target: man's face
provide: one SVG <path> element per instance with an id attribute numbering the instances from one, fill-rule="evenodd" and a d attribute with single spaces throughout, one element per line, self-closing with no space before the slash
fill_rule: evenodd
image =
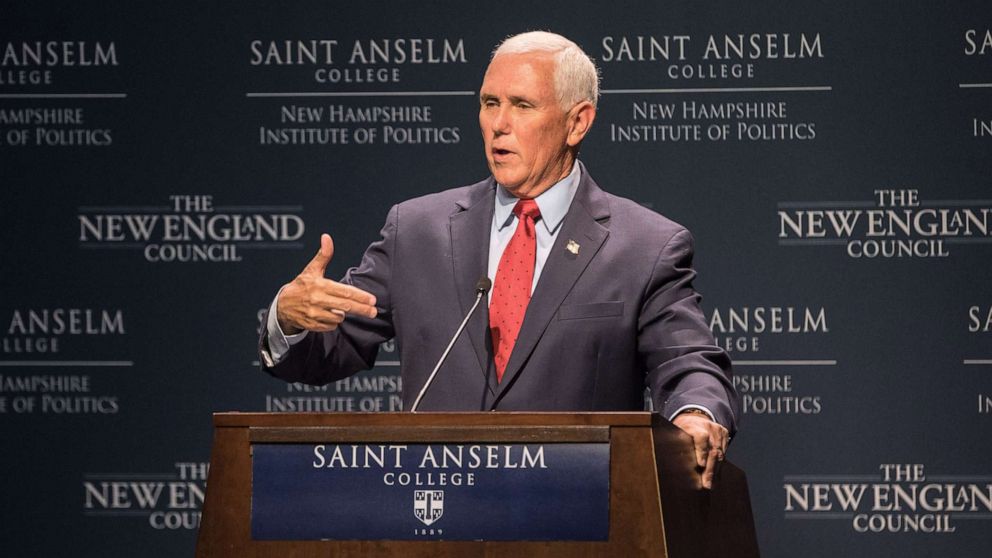
<path id="1" fill-rule="evenodd" d="M 488 163 L 495 180 L 518 198 L 534 198 L 571 172 L 572 157 L 568 144 L 569 126 L 567 114 L 560 106 L 554 87 L 554 59 L 547 53 L 501 54 L 489 64 L 480 92 L 480 110 L 479 119 Z"/>

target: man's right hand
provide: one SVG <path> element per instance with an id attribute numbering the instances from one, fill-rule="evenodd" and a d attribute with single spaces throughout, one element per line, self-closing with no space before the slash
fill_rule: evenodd
<path id="1" fill-rule="evenodd" d="M 284 333 L 288 335 L 299 333 L 304 330 L 313 331 L 333 331 L 344 319 L 347 313 L 372 318 L 377 315 L 375 296 L 361 289 L 324 278 L 325 270 L 333 255 L 333 242 L 329 234 L 321 234 L 320 250 L 296 278 L 282 288 L 277 300 L 277 320 Z"/>

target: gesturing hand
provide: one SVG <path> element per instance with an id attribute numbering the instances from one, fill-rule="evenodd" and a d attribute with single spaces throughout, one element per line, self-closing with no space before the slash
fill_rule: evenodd
<path id="1" fill-rule="evenodd" d="M 375 296 L 366 291 L 325 278 L 325 270 L 333 255 L 333 242 L 329 234 L 321 234 L 319 251 L 298 276 L 284 286 L 278 297 L 277 308 L 277 321 L 285 334 L 295 334 L 304 330 L 313 331 L 332 331 L 344 320 L 346 313 L 373 318 L 377 315 Z"/>

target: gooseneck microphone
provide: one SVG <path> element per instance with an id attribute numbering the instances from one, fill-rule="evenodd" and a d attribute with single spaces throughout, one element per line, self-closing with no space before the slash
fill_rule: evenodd
<path id="1" fill-rule="evenodd" d="M 444 362 L 452 347 L 459 337 L 464 329 L 468 321 L 478 306 L 480 302 L 486 295 L 492 286 L 492 281 L 487 277 L 484 276 L 479 278 L 475 286 L 476 296 L 474 303 L 466 315 L 438 361 L 419 393 L 409 412 L 416 412 L 421 400 L 436 376 L 441 366 Z"/>

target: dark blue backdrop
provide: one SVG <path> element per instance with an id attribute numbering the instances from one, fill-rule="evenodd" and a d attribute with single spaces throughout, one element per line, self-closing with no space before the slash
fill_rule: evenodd
<path id="1" fill-rule="evenodd" d="M 4 443 L 0 545 L 11 556 L 191 555 L 204 487 L 214 410 L 398 410 L 397 361 L 384 349 L 375 371 L 322 389 L 288 386 L 261 374 L 253 364 L 258 312 L 316 251 L 319 232 L 332 233 L 337 249 L 329 274 L 339 276 L 376 236 L 389 205 L 409 197 L 475 181 L 486 175 L 475 114 L 477 90 L 492 46 L 508 34 L 545 27 L 572 37 L 597 59 L 604 78 L 600 112 L 581 157 L 601 185 L 678 220 L 695 232 L 699 289 L 718 341 L 731 349 L 746 414 L 729 456 L 748 471 L 764 556 L 983 556 L 992 512 L 992 460 L 986 444 L 992 427 L 992 293 L 989 278 L 992 144 L 992 7 L 986 2 L 823 2 L 804 0 L 775 6 L 721 2 L 505 2 L 500 4 L 353 2 L 131 4 L 14 2 L 0 16 L 0 167 L 3 256 L 0 260 L 0 429 Z"/>

